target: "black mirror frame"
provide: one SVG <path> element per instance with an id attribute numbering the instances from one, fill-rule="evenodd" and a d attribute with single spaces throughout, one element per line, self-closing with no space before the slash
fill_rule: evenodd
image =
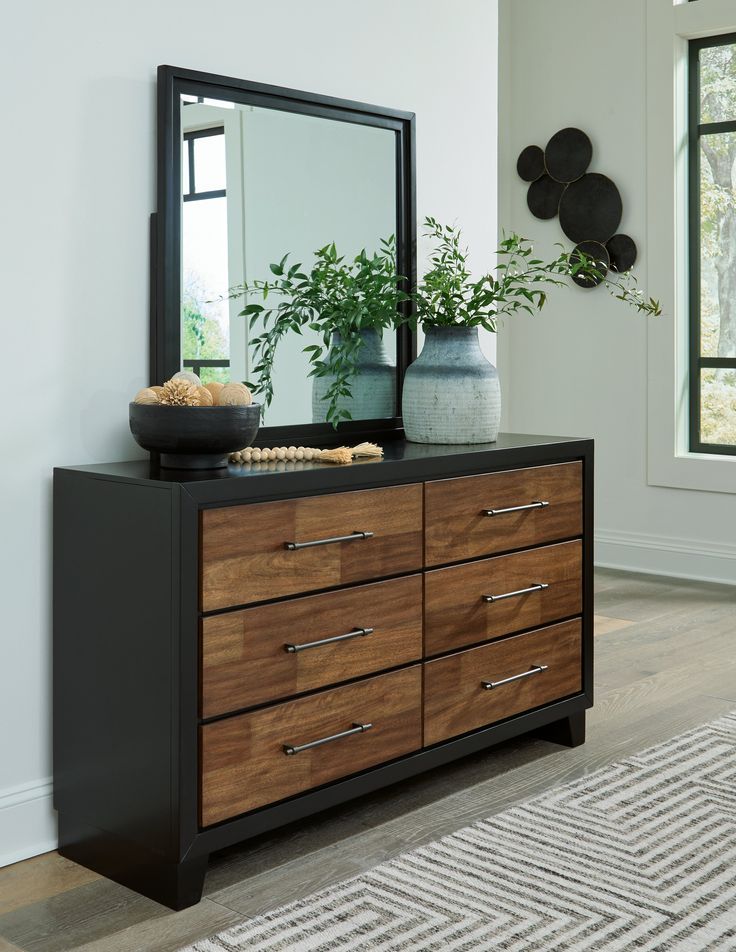
<path id="1" fill-rule="evenodd" d="M 394 130 L 396 135 L 397 255 L 399 272 L 407 277 L 409 286 L 413 287 L 416 280 L 416 245 L 415 114 L 386 108 L 192 70 L 163 65 L 158 67 L 157 84 L 158 129 L 157 134 L 157 212 L 152 216 L 151 231 L 152 256 L 151 299 L 150 376 L 152 382 L 161 383 L 180 369 L 181 316 L 180 282 L 181 262 L 181 139 L 180 96 L 187 94 L 227 100 Z M 397 330 L 397 416 L 385 419 L 352 421 L 340 424 L 337 432 L 328 424 L 295 424 L 291 426 L 261 427 L 257 442 L 261 445 L 279 445 L 284 442 L 294 443 L 297 434 L 307 442 L 324 445 L 358 440 L 368 435 L 389 437 L 402 435 L 401 390 L 406 369 L 416 356 L 416 335 L 405 326 Z"/>

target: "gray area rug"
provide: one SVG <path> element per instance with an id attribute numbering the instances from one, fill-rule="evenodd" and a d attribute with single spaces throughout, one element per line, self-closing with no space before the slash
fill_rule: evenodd
<path id="1" fill-rule="evenodd" d="M 361 950 L 512 950 L 518 952 L 533 950 L 672 950 L 694 952 L 736 950 L 736 711 L 716 721 L 404 855 L 360 875 L 189 946 L 189 952 Z"/>

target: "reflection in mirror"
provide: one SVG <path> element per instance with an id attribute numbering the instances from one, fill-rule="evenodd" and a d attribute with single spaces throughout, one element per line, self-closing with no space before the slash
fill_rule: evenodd
<path id="1" fill-rule="evenodd" d="M 258 318 L 252 328 L 240 313 L 248 300 L 228 298 L 229 288 L 275 277 L 270 266 L 289 254 L 289 263 L 300 263 L 307 274 L 316 262 L 316 251 L 334 242 L 340 254 L 350 261 L 364 248 L 370 256 L 397 230 L 396 133 L 390 129 L 185 95 L 181 100 L 182 154 L 182 366 L 199 374 L 203 381 L 252 380 L 254 367 L 253 339 L 264 329 Z M 272 371 L 273 400 L 262 422 L 274 426 L 325 421 L 325 379 L 309 377 L 309 359 L 303 348 L 322 341 L 320 333 L 306 328 L 302 335 L 287 334 L 280 343 Z M 396 415 L 396 335 L 388 329 L 382 339 L 377 332 L 366 332 L 359 360 L 359 376 L 345 405 L 353 419 L 374 419 Z"/>

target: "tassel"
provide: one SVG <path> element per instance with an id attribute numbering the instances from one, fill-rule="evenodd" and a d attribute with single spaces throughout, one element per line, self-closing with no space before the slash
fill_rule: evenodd
<path id="1" fill-rule="evenodd" d="M 383 449 L 375 443 L 364 442 L 352 448 L 352 455 L 354 458 L 363 457 L 383 457 Z"/>
<path id="2" fill-rule="evenodd" d="M 338 464 L 347 464 L 352 463 L 353 456 L 351 450 L 346 447 L 337 447 L 337 448 L 326 450 L 322 450 L 319 456 L 319 462 L 324 462 Z"/>

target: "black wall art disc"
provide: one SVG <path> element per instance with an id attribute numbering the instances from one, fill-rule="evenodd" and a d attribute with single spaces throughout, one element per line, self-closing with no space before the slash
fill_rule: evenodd
<path id="1" fill-rule="evenodd" d="M 592 259 L 594 266 L 599 273 L 596 277 L 579 274 L 572 277 L 573 282 L 584 288 L 591 288 L 601 284 L 607 274 L 610 262 L 608 251 L 602 243 L 595 241 L 584 241 L 577 244 L 571 253 L 570 258 L 571 263 L 575 264 L 581 260 L 578 252 L 582 252 L 587 258 Z"/>
<path id="2" fill-rule="evenodd" d="M 611 179 L 599 173 L 588 173 L 567 186 L 562 194 L 559 206 L 560 225 L 566 236 L 575 243 L 592 240 L 605 244 L 615 233 L 620 223 L 622 215 L 622 200 L 617 187 Z"/>
<path id="3" fill-rule="evenodd" d="M 527 194 L 527 200 L 528 208 L 535 217 L 545 220 L 553 218 L 558 212 L 561 198 L 565 190 L 566 186 L 553 180 L 545 173 L 530 185 Z"/>
<path id="4" fill-rule="evenodd" d="M 587 170 L 592 158 L 593 148 L 590 139 L 582 130 L 575 128 L 565 128 L 554 134 L 547 144 L 544 154 L 546 169 L 549 175 L 558 182 L 570 183 L 580 178 Z"/>
<path id="5" fill-rule="evenodd" d="M 629 236 L 625 234 L 616 234 L 605 244 L 610 257 L 610 266 L 612 270 L 621 273 L 629 271 L 633 266 L 637 257 L 637 248 L 633 239 Z"/>
<path id="6" fill-rule="evenodd" d="M 541 177 L 545 171 L 545 162 L 543 150 L 539 146 L 531 145 L 523 149 L 518 158 L 517 163 L 517 172 L 521 179 L 528 182 L 532 182 Z"/>

